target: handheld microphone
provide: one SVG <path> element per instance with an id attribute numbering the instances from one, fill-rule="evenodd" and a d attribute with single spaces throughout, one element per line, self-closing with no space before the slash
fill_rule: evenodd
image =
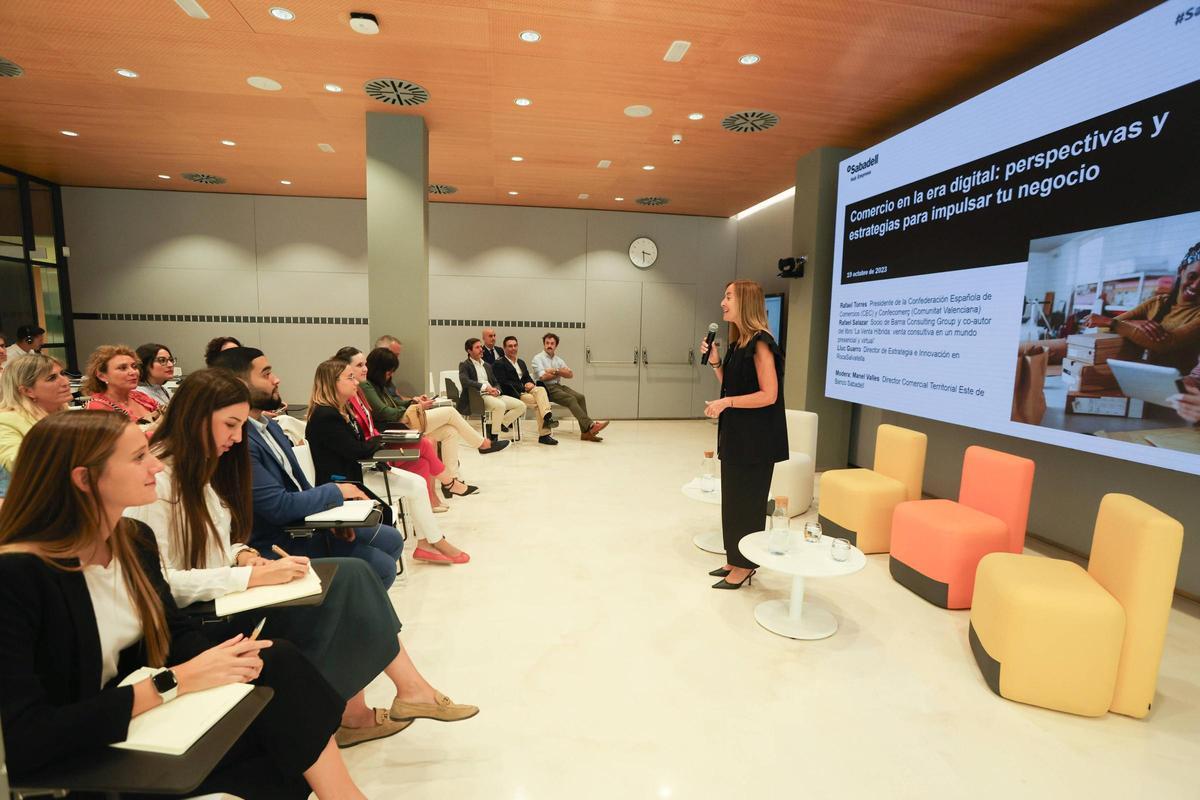
<path id="1" fill-rule="evenodd" d="M 719 325 L 713 321 L 708 327 L 708 333 L 705 340 L 706 348 L 705 363 L 709 363 L 709 358 L 715 338 L 719 329 Z"/>

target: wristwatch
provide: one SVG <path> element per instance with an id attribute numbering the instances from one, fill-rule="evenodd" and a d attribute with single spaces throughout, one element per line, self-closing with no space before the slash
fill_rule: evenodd
<path id="1" fill-rule="evenodd" d="M 169 669 L 164 669 L 153 676 L 152 681 L 154 688 L 158 693 L 163 703 L 169 702 L 177 697 L 178 689 L 178 683 L 175 675 L 173 671 Z"/>

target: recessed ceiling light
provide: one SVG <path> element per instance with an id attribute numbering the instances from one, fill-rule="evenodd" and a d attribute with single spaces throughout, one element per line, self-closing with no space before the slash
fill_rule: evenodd
<path id="1" fill-rule="evenodd" d="M 281 185 L 291 185 L 292 181 L 284 179 L 285 180 L 280 180 Z"/>
<path id="2" fill-rule="evenodd" d="M 165 174 L 159 174 L 157 177 L 160 179 L 166 180 L 170 180 L 172 176 Z"/>
<path id="3" fill-rule="evenodd" d="M 621 197 L 617 196 L 619 197 L 614 197 L 614 200 L 620 202 L 624 201 L 625 197 Z"/>
<path id="4" fill-rule="evenodd" d="M 323 152 L 327 153 L 331 153 L 335 152 L 333 146 L 327 143 L 318 143 L 317 148 Z"/>
<path id="5" fill-rule="evenodd" d="M 520 162 L 524 160 L 524 157 L 516 155 L 510 157 L 510 160 L 514 162 Z"/>
<path id="6" fill-rule="evenodd" d="M 325 83 L 324 88 L 327 92 L 334 93 L 340 93 L 344 90 L 340 85 L 333 83 Z"/>
<path id="7" fill-rule="evenodd" d="M 507 195 L 513 196 L 517 196 L 519 192 L 515 191 L 508 191 Z"/>
<path id="8" fill-rule="evenodd" d="M 741 65 L 753 65 L 759 63 L 761 59 L 759 55 L 751 53 L 740 56 L 738 60 Z"/>
<path id="9" fill-rule="evenodd" d="M 646 105 L 632 105 L 624 108 L 624 113 L 628 116 L 636 118 L 650 116 L 653 112 L 651 107 Z"/>
<path id="10" fill-rule="evenodd" d="M 284 21 L 291 21 L 295 19 L 295 14 L 289 9 L 277 6 L 269 9 L 270 15 L 277 19 Z"/>
<path id="11" fill-rule="evenodd" d="M 76 137 L 80 135 L 77 132 L 69 130 L 62 130 L 59 132 L 63 135 L 70 137 Z"/>
<path id="12" fill-rule="evenodd" d="M 531 43 L 540 41 L 541 35 L 537 31 L 531 30 L 524 30 L 519 35 L 519 37 L 522 41 Z"/>
<path id="13" fill-rule="evenodd" d="M 519 97 L 515 98 L 513 102 L 518 106 L 524 107 L 529 106 L 533 103 L 529 98 Z"/>
<path id="14" fill-rule="evenodd" d="M 690 120 L 697 121 L 704 118 L 704 114 L 699 112 L 689 113 L 688 118 Z"/>
<path id="15" fill-rule="evenodd" d="M 140 76 L 136 71 L 124 68 L 120 68 L 115 70 L 114 70 L 119 76 L 127 78 L 136 78 Z"/>
<path id="16" fill-rule="evenodd" d="M 587 193 L 581 193 L 578 195 L 578 199 L 584 200 L 589 199 L 590 195 Z"/>
<path id="17" fill-rule="evenodd" d="M 261 76 L 253 76 L 246 79 L 247 83 L 254 88 L 266 91 L 278 91 L 282 89 L 282 84 L 270 78 Z"/>
<path id="18" fill-rule="evenodd" d="M 647 164 L 649 165 L 643 165 L 642 169 L 647 171 L 651 171 L 655 169 L 655 165 L 651 165 Z"/>
<path id="19" fill-rule="evenodd" d="M 236 146 L 236 142 L 228 139 L 224 139 L 219 142 L 223 145 L 230 147 Z"/>
<path id="20" fill-rule="evenodd" d="M 612 161 L 608 159 L 604 159 L 597 162 L 597 168 L 606 169 L 610 167 L 612 163 Z"/>

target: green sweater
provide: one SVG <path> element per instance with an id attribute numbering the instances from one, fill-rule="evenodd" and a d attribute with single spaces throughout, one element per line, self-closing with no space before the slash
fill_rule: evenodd
<path id="1" fill-rule="evenodd" d="M 404 414 L 412 401 L 399 399 L 386 392 L 381 392 L 371 381 L 364 381 L 360 383 L 360 387 L 371 409 L 375 421 L 393 423 L 402 422 Z"/>

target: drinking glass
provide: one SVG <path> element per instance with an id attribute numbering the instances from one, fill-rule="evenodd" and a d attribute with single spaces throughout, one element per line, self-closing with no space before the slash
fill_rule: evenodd
<path id="1" fill-rule="evenodd" d="M 844 562 L 848 560 L 851 549 L 851 545 L 848 539 L 842 538 L 834 538 L 831 543 L 831 556 L 835 561 Z"/>
<path id="2" fill-rule="evenodd" d="M 804 524 L 804 541 L 810 543 L 820 543 L 822 536 L 822 529 L 821 524 L 817 521 L 811 521 Z"/>

